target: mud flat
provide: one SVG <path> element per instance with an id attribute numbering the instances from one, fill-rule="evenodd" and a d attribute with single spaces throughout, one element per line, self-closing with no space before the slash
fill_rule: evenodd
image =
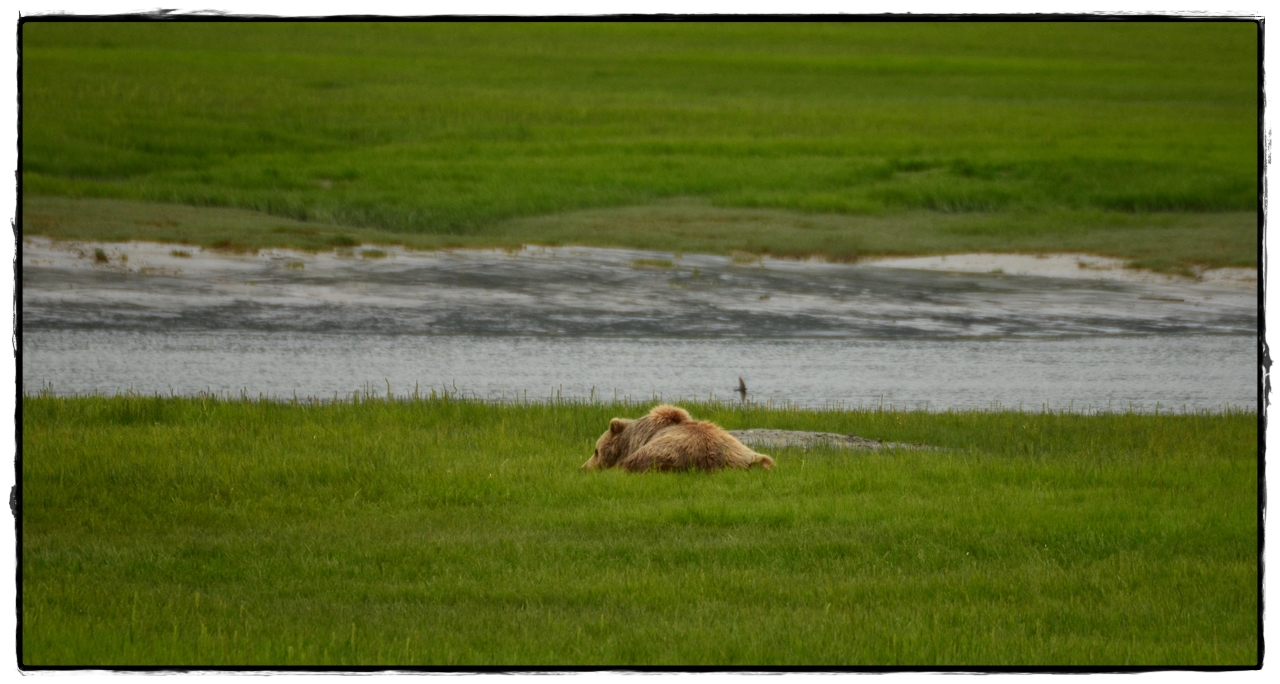
<path id="1" fill-rule="evenodd" d="M 1130 283 L 1139 283 L 1199 289 L 1206 288 L 1257 289 L 1257 270 L 1250 268 L 1232 267 L 1194 270 L 1194 276 L 1180 276 L 1127 267 L 1124 259 L 1081 253 L 1035 254 L 999 253 L 964 253 L 950 255 L 869 260 L 866 264 L 873 267 L 951 272 L 1063 278 L 1079 280 L 1106 280 Z"/>

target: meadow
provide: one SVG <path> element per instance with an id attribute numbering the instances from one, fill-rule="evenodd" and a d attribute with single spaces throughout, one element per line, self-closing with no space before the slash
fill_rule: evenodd
<path id="1" fill-rule="evenodd" d="M 25 666 L 156 665 L 468 666 L 472 665 L 1247 666 L 1259 663 L 1257 413 L 1233 411 L 1184 415 L 810 410 L 696 402 L 685 407 L 726 427 L 818 430 L 945 447 L 940 451 L 773 450 L 775 471 L 633 475 L 577 471 L 611 417 L 641 415 L 648 405 L 561 402 L 490 404 L 440 396 L 293 403 L 206 397 L 64 397 L 30 394 L 21 404 L 21 661 Z M 21 233 L 79 240 L 164 240 L 239 253 L 274 246 L 319 250 L 383 243 L 429 248 L 570 244 L 856 260 L 867 256 L 972 251 L 1093 251 L 1163 272 L 1258 264 L 1258 25 L 1246 22 L 952 23 L 82 23 L 32 21 L 21 24 Z"/>
<path id="2" fill-rule="evenodd" d="M 320 404 L 227 399 L 27 395 L 21 403 L 21 661 L 26 665 L 719 665 L 986 666 L 999 665 L 1249 665 L 1259 663 L 1257 417 L 1252 411 L 1179 415 L 818 410 L 684 402 L 694 415 L 728 426 L 819 430 L 946 447 L 944 451 L 863 452 L 774 450 L 774 471 L 641 475 L 577 471 L 611 416 L 639 416 L 649 405 L 550 402 L 498 405 L 437 396 L 416 399 L 363 396 Z"/>
<path id="3" fill-rule="evenodd" d="M 23 233 L 82 239 L 154 239 L 242 249 L 281 245 L 320 250 L 359 241 L 429 247 L 583 244 L 726 253 L 733 250 L 854 260 L 868 255 L 940 253 L 972 250 L 1089 251 L 1123 257 L 1142 267 L 1175 271 L 1201 266 L 1257 265 L 1258 123 L 1257 25 L 1246 22 L 1152 23 L 323 23 L 31 23 L 21 26 Z"/>

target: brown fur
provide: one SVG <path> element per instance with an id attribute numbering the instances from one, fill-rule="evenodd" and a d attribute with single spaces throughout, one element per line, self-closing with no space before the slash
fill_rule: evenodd
<path id="1" fill-rule="evenodd" d="M 774 465 L 773 459 L 748 448 L 723 429 L 709 422 L 693 420 L 684 409 L 661 404 L 639 419 L 613 418 L 609 428 L 597 441 L 595 453 L 581 468 L 588 469 L 617 467 L 630 472 L 653 470 L 663 471 L 700 469 L 708 472 L 728 467 L 746 469 L 755 464 L 770 470 Z"/>

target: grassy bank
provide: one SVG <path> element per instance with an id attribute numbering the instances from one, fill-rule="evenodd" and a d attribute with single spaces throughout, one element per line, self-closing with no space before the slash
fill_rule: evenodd
<path id="1" fill-rule="evenodd" d="M 576 471 L 610 417 L 639 415 L 644 406 L 548 404 L 511 407 L 447 400 L 361 402 L 315 406 L 202 399 L 26 397 L 22 406 L 22 660 L 28 664 L 972 664 L 1247 664 L 1257 662 L 1256 413 L 1172 416 L 801 411 L 692 404 L 691 412 L 730 427 L 811 429 L 951 447 L 944 453 L 773 452 L 779 467 L 771 472 L 634 476 Z"/>
<path id="2" fill-rule="evenodd" d="M 1091 249 L 1159 266 L 1256 264 L 1257 28 L 1250 23 L 942 24 L 27 24 L 23 29 L 23 197 L 106 198 L 251 210 L 345 232 L 384 232 L 383 240 L 430 245 L 476 245 L 560 241 L 627 246 L 654 242 L 637 227 L 616 232 L 591 211 L 629 208 L 621 215 L 673 223 L 682 237 L 663 248 L 814 252 L 845 258 L 864 253 L 925 253 L 1014 243 L 1029 250 Z M 719 237 L 725 216 L 750 216 L 773 227 L 749 239 Z M 1171 233 L 1179 243 L 1230 243 L 1230 248 L 1168 259 L 1159 255 Z M 325 239 L 283 233 L 241 240 L 246 244 L 275 241 L 311 248 Z M 127 235 L 176 239 L 184 232 L 142 226 Z M 693 214 L 673 217 L 670 201 L 693 198 Z M 28 234 L 51 230 L 26 220 Z M 722 223 L 700 228 L 709 211 Z"/>

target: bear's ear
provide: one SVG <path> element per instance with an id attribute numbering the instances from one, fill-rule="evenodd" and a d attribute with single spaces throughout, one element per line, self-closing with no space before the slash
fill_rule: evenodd
<path id="1" fill-rule="evenodd" d="M 615 435 L 621 432 L 631 421 L 627 419 L 615 418 L 611 420 L 610 427 L 610 432 Z"/>

